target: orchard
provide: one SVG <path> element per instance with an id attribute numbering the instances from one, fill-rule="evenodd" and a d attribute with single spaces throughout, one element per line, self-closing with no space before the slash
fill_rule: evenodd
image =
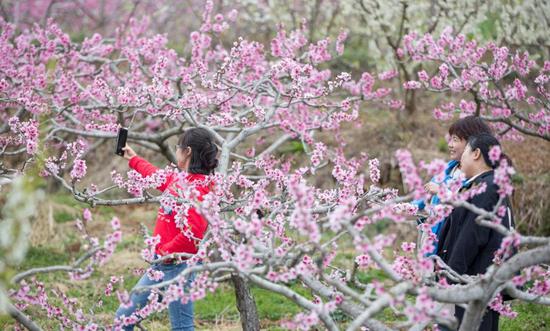
<path id="1" fill-rule="evenodd" d="M 550 253 L 548 164 L 550 160 L 550 63 L 548 32 L 548 4 L 528 1 L 513 6 L 504 1 L 458 7 L 438 1 L 299 1 L 289 6 L 285 1 L 259 3 L 215 1 L 166 2 L 114 1 L 9 1 L 1 3 L 0 38 L 0 327 L 7 330 L 120 330 L 131 323 L 148 330 L 170 330 L 166 314 L 172 301 L 199 304 L 224 291 L 234 291 L 234 327 L 250 330 L 268 329 L 329 330 L 478 330 L 486 310 L 498 312 L 502 330 L 514 330 L 514 320 L 533 313 L 536 331 L 550 326 Z M 491 127 L 502 146 L 491 150 L 490 159 L 496 163 L 504 153 L 514 162 L 497 162 L 493 173 L 500 199 L 490 211 L 471 203 L 486 187 L 463 191 L 463 176 L 438 188 L 439 203 L 419 208 L 415 201 L 432 199 L 424 184 L 445 170 L 447 154 L 438 153 L 437 137 L 430 140 L 432 153 L 417 153 L 429 127 L 437 127 L 442 138 L 453 121 L 469 116 L 479 117 Z M 476 213 L 475 224 L 503 237 L 486 272 L 474 275 L 459 273 L 433 252 L 437 239 L 430 229 L 457 207 Z M 178 167 L 178 138 L 191 128 L 206 129 L 219 151 L 217 169 L 205 180 L 211 191 L 203 197 L 186 180 L 188 173 Z M 159 208 L 174 211 L 173 221 L 187 239 L 196 242 L 197 251 L 157 255 L 160 237 L 152 235 L 150 224 Z M 160 168 L 147 177 L 128 167 L 128 160 L 114 154 L 119 128 L 128 128 L 127 144 Z M 288 310 L 282 317 L 267 322 L 258 299 L 259 288 L 269 300 L 283 300 Z M 150 291 L 148 303 L 133 315 L 115 319 L 117 306 L 130 306 L 132 294 Z M 195 209 L 209 224 L 204 236 L 195 238 L 186 219 Z M 188 267 L 169 281 L 152 265 L 185 262 Z M 79 213 L 60 223 L 60 214 L 52 212 L 52 199 L 57 199 Z M 38 244 L 36 232 L 49 233 L 38 225 L 65 230 Z M 508 196 L 513 202 L 515 227 L 504 225 Z M 528 199 L 528 189 L 515 189 L 535 176 L 537 181 L 534 198 Z M 130 252 L 142 270 L 124 268 L 123 253 Z M 169 177 L 178 184 L 172 195 L 157 191 Z M 537 160 L 538 169 L 521 171 L 526 153 Z M 158 281 L 154 285 L 134 286 L 135 274 Z M 59 254 L 35 261 L 33 257 L 47 246 Z M 382 134 L 359 140 L 374 124 Z M 466 311 L 460 323 L 449 308 L 456 306 Z M 194 324 L 197 329 L 215 329 L 214 323 Z M 204 320 L 200 309 L 195 310 L 195 320 Z M 398 135 L 410 133 L 410 142 Z"/>

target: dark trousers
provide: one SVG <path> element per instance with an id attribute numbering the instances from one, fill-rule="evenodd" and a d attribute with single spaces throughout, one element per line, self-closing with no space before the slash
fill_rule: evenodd
<path id="1" fill-rule="evenodd" d="M 482 318 L 482 322 L 478 330 L 481 331 L 498 331 L 499 318 L 499 314 L 488 308 Z M 455 306 L 455 317 L 459 320 L 459 326 L 464 316 L 465 310 L 459 306 Z"/>

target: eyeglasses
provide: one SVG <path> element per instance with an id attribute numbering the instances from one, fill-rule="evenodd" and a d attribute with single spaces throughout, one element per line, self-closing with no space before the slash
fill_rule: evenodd
<path id="1" fill-rule="evenodd" d="M 175 146 L 174 144 L 174 149 L 176 153 L 178 150 L 178 149 L 182 149 L 182 150 L 186 148 L 187 148 L 189 147 L 184 147 L 180 145 L 176 144 Z"/>

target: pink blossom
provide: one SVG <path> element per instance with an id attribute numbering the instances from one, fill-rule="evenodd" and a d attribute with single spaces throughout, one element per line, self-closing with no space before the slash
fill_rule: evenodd
<path id="1" fill-rule="evenodd" d="M 324 159 L 327 149 L 327 148 L 323 143 L 319 142 L 315 144 L 315 148 L 313 151 L 311 158 L 311 162 L 314 167 L 316 167 L 320 165 L 322 160 Z"/>
<path id="2" fill-rule="evenodd" d="M 417 199 L 421 198 L 423 194 L 423 188 L 422 181 L 417 172 L 416 166 L 414 164 L 412 160 L 412 156 L 409 151 L 401 149 L 396 151 L 395 155 L 399 164 L 400 170 L 404 177 L 404 181 L 410 191 L 414 193 L 414 198 Z"/>
<path id="3" fill-rule="evenodd" d="M 83 178 L 86 174 L 87 167 L 86 164 L 85 160 L 78 159 L 74 161 L 74 164 L 72 169 L 70 173 L 71 178 L 76 181 L 78 181 Z"/>
<path id="4" fill-rule="evenodd" d="M 373 183 L 378 183 L 380 179 L 379 160 L 376 158 L 369 160 L 369 164 L 370 178 Z"/>
<path id="5" fill-rule="evenodd" d="M 489 158 L 491 162 L 495 163 L 499 161 L 501 156 L 501 150 L 500 146 L 496 145 L 494 146 L 492 146 L 489 152 Z"/>
<path id="6" fill-rule="evenodd" d="M 151 280 L 156 281 L 160 281 L 164 278 L 164 274 L 163 272 L 159 270 L 155 270 L 152 268 L 148 268 L 146 272 L 147 277 Z"/>
<path id="7" fill-rule="evenodd" d="M 356 262 L 358 266 L 362 268 L 366 268 L 370 265 L 371 261 L 370 255 L 366 254 L 362 254 L 364 255 L 360 255 L 355 258 L 355 264 Z"/>
<path id="8" fill-rule="evenodd" d="M 255 264 L 253 256 L 252 249 L 250 246 L 242 244 L 235 248 L 235 261 L 240 269 L 245 270 L 251 269 L 254 265 Z"/>
<path id="9" fill-rule="evenodd" d="M 316 64 L 324 62 L 331 60 L 332 57 L 328 51 L 327 46 L 328 48 L 328 39 L 325 39 L 318 41 L 317 44 L 310 44 L 309 49 L 309 56 L 311 60 L 314 64 Z"/>
<path id="10" fill-rule="evenodd" d="M 425 70 L 421 70 L 423 71 L 418 72 L 418 76 L 419 80 L 424 82 L 429 80 L 429 76 L 427 72 Z"/>
<path id="11" fill-rule="evenodd" d="M 342 30 L 338 36 L 337 38 L 336 45 L 336 51 L 339 56 L 343 55 L 344 51 L 344 43 L 347 38 L 348 34 L 348 31 L 346 30 Z"/>
<path id="12" fill-rule="evenodd" d="M 508 165 L 507 159 L 501 159 L 499 165 L 495 170 L 494 179 L 495 184 L 497 184 L 499 188 L 498 191 L 501 196 L 511 196 L 513 191 L 513 187 L 512 183 L 511 176 L 515 174 L 514 168 Z"/>
<path id="13" fill-rule="evenodd" d="M 328 223 L 332 231 L 336 232 L 340 230 L 342 226 L 342 223 L 349 219 L 353 214 L 353 210 L 356 205 L 356 199 L 353 197 L 349 197 L 340 202 L 340 204 L 335 208 L 333 212 L 329 214 L 329 218 Z"/>
<path id="14" fill-rule="evenodd" d="M 502 316 L 512 319 L 516 318 L 518 313 L 512 310 L 512 309 L 509 303 L 504 303 L 502 299 L 502 295 L 499 293 L 489 304 L 489 306 L 492 310 L 497 312 Z"/>
<path id="15" fill-rule="evenodd" d="M 534 293 L 538 296 L 544 296 L 549 294 L 550 292 L 550 279 L 546 278 L 546 279 L 539 280 L 535 280 L 532 291 Z"/>
<path id="16" fill-rule="evenodd" d="M 361 84 L 361 90 L 364 96 L 367 97 L 369 96 L 372 90 L 372 88 L 374 84 L 374 79 L 371 74 L 370 74 L 366 72 L 362 74 L 360 82 Z"/>
<path id="17" fill-rule="evenodd" d="M 422 84 L 420 82 L 416 81 L 408 81 L 403 84 L 403 87 L 406 89 L 418 89 L 422 87 Z"/>
<path id="18" fill-rule="evenodd" d="M 443 86 L 442 78 L 439 76 L 435 76 L 431 78 L 430 83 L 432 87 L 437 89 L 441 89 Z"/>
<path id="19" fill-rule="evenodd" d="M 401 248 L 406 252 L 413 252 L 416 246 L 416 244 L 411 242 L 405 242 L 401 244 Z"/>
<path id="20" fill-rule="evenodd" d="M 448 87 L 452 88 L 450 89 L 455 92 L 460 91 L 463 89 L 463 83 L 461 79 L 457 78 L 457 79 L 452 80 Z"/>
<path id="21" fill-rule="evenodd" d="M 92 220 L 92 215 L 89 209 L 87 208 L 85 208 L 83 212 L 83 217 L 84 221 L 88 222 Z"/>
<path id="22" fill-rule="evenodd" d="M 386 71 L 379 74 L 378 77 L 381 80 L 389 80 L 393 78 L 398 76 L 398 71 L 394 69 L 393 69 Z"/>
<path id="23" fill-rule="evenodd" d="M 233 22 L 237 19 L 238 13 L 239 12 L 235 9 L 233 9 L 228 13 L 227 18 L 228 20 Z"/>
<path id="24" fill-rule="evenodd" d="M 314 312 L 310 312 L 309 314 L 304 313 L 300 313 L 296 315 L 293 319 L 293 321 L 284 323 L 284 327 L 289 329 L 300 330 L 304 331 L 309 330 L 314 327 L 319 323 L 319 319 L 318 314 Z"/>
<path id="25" fill-rule="evenodd" d="M 420 161 L 419 164 L 422 169 L 426 170 L 429 176 L 431 177 L 435 177 L 439 175 L 444 171 L 446 166 L 446 162 L 444 160 L 440 159 L 437 159 L 433 160 L 429 163 L 423 162 L 425 161 Z M 438 180 L 442 180 L 442 178 L 435 178 Z"/>
<path id="26" fill-rule="evenodd" d="M 120 222 L 118 218 L 117 217 L 113 217 L 111 221 L 111 226 L 114 231 L 116 231 L 120 230 Z"/>
<path id="27" fill-rule="evenodd" d="M 443 111 L 439 108 L 434 108 L 433 111 L 433 117 L 439 120 L 446 121 L 452 119 L 453 116 L 452 113 Z"/>

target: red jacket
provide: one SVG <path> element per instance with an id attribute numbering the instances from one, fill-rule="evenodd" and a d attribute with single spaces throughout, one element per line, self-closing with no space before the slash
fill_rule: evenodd
<path id="1" fill-rule="evenodd" d="M 156 253 L 160 255 L 164 255 L 172 253 L 190 253 L 195 254 L 198 250 L 196 240 L 188 239 L 177 226 L 174 219 L 175 213 L 166 214 L 161 205 L 158 212 L 153 236 L 160 235 L 160 242 L 156 248 Z M 202 239 L 209 223 L 193 208 L 188 209 L 188 216 L 187 220 L 194 237 Z M 149 176 L 156 172 L 158 168 L 138 156 L 134 156 L 129 161 L 129 166 L 145 177 Z M 177 181 L 177 176 L 172 175 L 167 178 L 166 182 L 156 188 L 163 192 Z M 207 178 L 202 174 L 188 174 L 186 178 L 187 182 L 201 181 Z M 202 201 L 202 197 L 210 191 L 210 186 L 196 185 L 195 188 L 200 192 L 199 201 Z"/>

